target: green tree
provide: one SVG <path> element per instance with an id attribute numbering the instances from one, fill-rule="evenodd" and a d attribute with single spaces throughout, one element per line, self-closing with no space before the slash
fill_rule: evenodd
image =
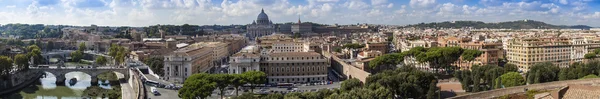
<path id="1" fill-rule="evenodd" d="M 115 44 L 111 44 L 111 47 L 109 49 L 109 56 L 114 57 L 118 56 L 117 55 L 118 50 L 119 52 L 119 47 L 121 47 Z"/>
<path id="2" fill-rule="evenodd" d="M 164 69 L 163 71 L 164 66 L 164 62 L 163 57 L 150 57 L 152 58 L 148 58 L 144 59 L 144 64 L 148 65 L 153 72 L 157 74 L 162 76 L 163 74 L 164 76 Z"/>
<path id="3" fill-rule="evenodd" d="M 103 56 L 100 56 L 96 58 L 95 63 L 96 63 L 100 65 L 105 65 L 107 63 L 107 59 Z"/>
<path id="4" fill-rule="evenodd" d="M 352 43 L 350 44 L 346 44 L 342 46 L 344 48 L 357 49 L 365 47 L 366 46 L 356 43 Z"/>
<path id="5" fill-rule="evenodd" d="M 369 67 L 372 71 L 370 72 L 374 73 L 378 72 L 382 70 L 390 69 L 396 67 L 396 65 L 397 65 L 403 62 L 404 58 L 404 57 L 402 54 L 398 53 L 393 53 L 391 54 L 387 54 L 380 56 L 376 57 L 376 58 L 369 62 Z"/>
<path id="6" fill-rule="evenodd" d="M 527 74 L 527 82 L 531 84 L 549 82 L 558 80 L 559 67 L 554 65 L 551 63 L 537 63 L 539 64 L 534 64 L 529 70 Z"/>
<path id="7" fill-rule="evenodd" d="M 594 53 L 588 53 L 584 55 L 584 58 L 587 59 L 592 59 L 596 58 L 596 55 L 598 54 Z"/>
<path id="8" fill-rule="evenodd" d="M 256 86 L 254 85 L 259 84 L 264 84 L 266 81 L 266 74 L 264 72 L 258 71 L 248 71 L 241 74 L 244 75 L 245 81 L 251 84 L 251 92 L 253 92 L 253 88 L 254 90 Z"/>
<path id="9" fill-rule="evenodd" d="M 600 54 L 600 48 L 599 49 L 595 49 L 592 51 L 596 54 Z"/>
<path id="10" fill-rule="evenodd" d="M 27 47 L 27 51 L 30 52 L 34 50 L 35 49 L 41 50 L 40 49 L 37 45 L 31 45 Z"/>
<path id="11" fill-rule="evenodd" d="M 284 95 L 283 95 L 279 93 L 274 93 L 276 94 L 269 94 L 263 97 L 260 98 L 262 99 L 284 99 Z"/>
<path id="12" fill-rule="evenodd" d="M 579 79 L 588 79 L 595 78 L 599 78 L 599 77 L 593 74 L 592 74 L 585 76 Z"/>
<path id="13" fill-rule="evenodd" d="M 498 78 L 496 78 L 496 82 L 497 81 L 502 83 L 499 85 L 503 85 L 505 87 L 511 87 L 516 86 L 525 85 L 525 79 L 517 72 L 509 72 L 505 74 L 504 74 Z"/>
<path id="14" fill-rule="evenodd" d="M 430 68 L 434 69 L 435 73 L 438 73 L 438 70 L 442 68 L 451 69 L 450 67 L 452 67 L 451 64 L 458 60 L 463 51 L 463 49 L 459 47 L 435 47 L 427 49 L 425 53 L 422 53 L 422 52 L 417 55 L 412 55 L 416 57 L 417 61 L 421 62 L 425 62 L 429 63 L 430 67 Z"/>
<path id="15" fill-rule="evenodd" d="M 51 50 L 55 49 L 54 46 L 54 42 L 52 41 L 48 41 L 48 45 L 47 43 L 46 48 L 47 51 L 51 51 Z"/>
<path id="16" fill-rule="evenodd" d="M 24 70 L 28 69 L 29 65 L 29 57 L 28 59 L 27 55 L 23 54 L 18 54 L 16 55 L 15 55 L 14 59 L 14 63 L 18 66 L 19 70 Z"/>
<path id="17" fill-rule="evenodd" d="M 80 43 L 79 46 L 78 50 L 81 51 L 85 51 L 86 50 L 86 46 L 85 43 Z"/>
<path id="18" fill-rule="evenodd" d="M 242 74 L 233 74 L 233 79 L 230 80 L 232 80 L 231 82 L 234 88 L 235 88 L 236 96 L 238 95 L 239 88 L 243 85 L 247 83 L 246 79 L 243 77 L 246 77 Z"/>
<path id="19" fill-rule="evenodd" d="M 231 84 L 231 79 L 233 79 L 233 76 L 232 76 L 228 74 L 213 74 L 209 77 L 210 81 L 217 82 L 216 87 L 219 89 L 220 93 L 221 99 L 224 98 L 226 87 Z"/>
<path id="20" fill-rule="evenodd" d="M 477 50 L 468 49 L 464 50 L 464 51 L 461 56 L 462 57 L 462 61 L 463 60 L 470 62 L 474 60 L 476 60 L 474 59 L 478 57 L 484 52 Z"/>
<path id="21" fill-rule="evenodd" d="M 81 59 L 83 59 L 83 52 L 80 51 L 80 50 L 76 50 L 78 51 L 71 52 L 72 61 L 77 62 L 81 62 Z"/>
<path id="22" fill-rule="evenodd" d="M 13 62 L 14 61 L 10 58 L 6 56 L 0 56 L 0 76 L 3 76 L 9 75 L 10 71 L 14 68 L 12 64 Z M 0 77 L 1 78 L 3 77 Z"/>
<path id="23" fill-rule="evenodd" d="M 183 86 L 179 91 L 179 92 L 178 96 L 184 99 L 198 99 L 196 98 L 204 99 L 211 95 L 213 90 L 217 89 L 216 88 L 217 83 L 215 82 L 210 81 L 207 79 L 205 78 L 209 77 L 209 74 L 201 73 L 199 74 L 194 74 L 189 77 L 185 81 Z"/>
<path id="24" fill-rule="evenodd" d="M 363 86 L 363 83 L 359 80 L 355 78 L 350 79 L 346 80 L 341 83 L 341 87 L 340 89 L 344 91 L 349 91 L 355 88 L 359 88 Z"/>
<path id="25" fill-rule="evenodd" d="M 504 68 L 506 72 L 518 72 L 518 67 L 517 66 L 513 64 L 508 63 L 504 65 Z"/>
<path id="26" fill-rule="evenodd" d="M 36 66 L 40 64 L 41 64 L 43 58 L 41 54 L 42 53 L 38 46 L 32 45 L 35 47 L 31 47 L 31 46 L 27 48 L 31 48 L 31 52 L 30 50 L 28 54 L 27 52 L 27 55 L 28 59 L 33 57 L 33 62 L 34 64 L 32 65 Z"/>
<path id="27" fill-rule="evenodd" d="M 304 96 L 303 97 L 302 93 L 296 92 L 291 92 L 293 93 L 289 93 L 285 94 L 284 99 L 302 99 Z"/>

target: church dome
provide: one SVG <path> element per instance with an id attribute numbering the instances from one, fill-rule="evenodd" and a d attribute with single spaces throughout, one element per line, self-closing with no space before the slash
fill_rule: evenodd
<path id="1" fill-rule="evenodd" d="M 269 20 L 268 17 L 268 16 L 265 12 L 264 14 L 264 10 L 261 10 L 261 12 L 258 16 L 257 20 L 262 20 L 260 21 L 265 20 Z"/>

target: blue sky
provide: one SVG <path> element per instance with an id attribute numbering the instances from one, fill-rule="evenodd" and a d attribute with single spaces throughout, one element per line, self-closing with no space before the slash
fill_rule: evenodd
<path id="1" fill-rule="evenodd" d="M 352 24 L 361 23 L 402 25 L 426 22 L 433 22 L 467 20 L 490 22 L 510 21 L 527 19 L 543 21 L 548 23 L 560 25 L 575 25 L 580 24 L 600 27 L 600 0 L 0 0 L 0 24 L 14 23 L 45 24 L 88 25 L 94 24 L 116 26 L 144 26 L 160 24 L 186 24 L 207 25 L 218 24 L 222 25 L 237 24 L 247 24 L 255 20 L 262 7 L 273 22 L 279 23 L 288 22 L 295 22 L 300 18 L 305 21 L 329 24 Z"/>

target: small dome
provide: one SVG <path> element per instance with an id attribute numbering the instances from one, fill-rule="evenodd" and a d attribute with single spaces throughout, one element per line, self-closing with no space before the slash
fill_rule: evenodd
<path id="1" fill-rule="evenodd" d="M 261 12 L 258 16 L 257 20 L 269 20 L 268 17 L 268 16 L 265 12 L 264 14 L 264 10 L 261 10 Z"/>

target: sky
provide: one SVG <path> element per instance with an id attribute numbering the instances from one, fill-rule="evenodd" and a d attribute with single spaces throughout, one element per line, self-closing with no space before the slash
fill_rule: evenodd
<path id="1" fill-rule="evenodd" d="M 32 24 L 75 25 L 88 26 L 92 24 L 107 26 L 146 26 L 160 24 L 174 24 L 213 25 L 248 24 L 255 20 L 261 9 L 265 10 L 271 20 L 276 23 L 297 22 L 299 18 L 304 22 L 312 22 L 328 24 L 354 24 L 361 23 L 376 24 L 403 25 L 420 23 L 469 20 L 473 21 L 496 22 L 511 21 L 528 19 L 541 21 L 557 25 L 588 25 L 600 28 L 600 0 L 0 0 L 0 24 L 17 23 Z"/>

